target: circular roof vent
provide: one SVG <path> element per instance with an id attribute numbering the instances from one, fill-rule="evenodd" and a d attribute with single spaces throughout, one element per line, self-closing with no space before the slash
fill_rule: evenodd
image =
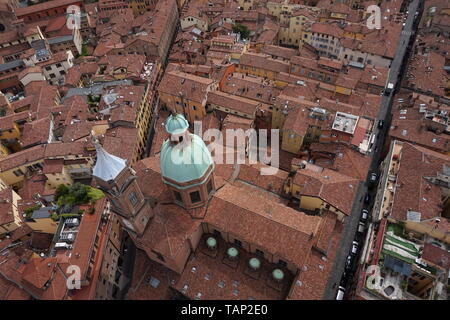
<path id="1" fill-rule="evenodd" d="M 237 259 L 238 255 L 238 250 L 236 248 L 232 247 L 231 247 L 227 250 L 227 254 L 228 258 L 232 260 Z"/>
<path id="2" fill-rule="evenodd" d="M 206 241 L 206 243 L 209 249 L 215 249 L 217 245 L 217 242 L 215 238 L 213 237 L 209 237 Z"/>
<path id="3" fill-rule="evenodd" d="M 249 265 L 251 269 L 256 270 L 258 270 L 260 267 L 261 263 L 259 259 L 255 258 L 251 258 L 249 261 Z"/>
<path id="4" fill-rule="evenodd" d="M 274 269 L 272 273 L 273 279 L 277 281 L 282 281 L 284 278 L 284 272 L 280 269 Z"/>

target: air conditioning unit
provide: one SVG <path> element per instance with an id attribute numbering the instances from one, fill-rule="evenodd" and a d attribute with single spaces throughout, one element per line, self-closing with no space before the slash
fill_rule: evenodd
<path id="1" fill-rule="evenodd" d="M 79 225 L 79 219 L 77 218 L 69 218 L 68 220 L 67 218 L 65 222 L 66 226 L 70 227 L 74 227 Z"/>
<path id="2" fill-rule="evenodd" d="M 73 246 L 65 242 L 58 242 L 57 244 L 56 242 L 54 249 L 58 250 L 65 249 L 71 249 L 72 247 Z"/>
<path id="3" fill-rule="evenodd" d="M 60 238 L 59 240 L 63 242 L 73 243 L 75 239 L 75 234 L 73 233 L 63 233 Z"/>

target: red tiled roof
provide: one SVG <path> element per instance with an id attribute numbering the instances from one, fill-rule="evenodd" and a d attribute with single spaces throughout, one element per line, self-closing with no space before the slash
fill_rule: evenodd
<path id="1" fill-rule="evenodd" d="M 32 259 L 28 262 L 24 271 L 23 277 L 22 279 L 26 281 L 32 285 L 36 288 L 39 289 L 43 288 L 46 283 L 50 280 L 56 266 L 57 258 L 42 258 L 38 257 Z"/>
<path id="2" fill-rule="evenodd" d="M 21 140 L 21 143 L 24 148 L 31 145 L 42 144 L 46 143 L 49 141 L 51 126 L 51 121 L 50 117 L 46 117 L 41 119 L 30 122 L 25 123 Z"/>
<path id="3" fill-rule="evenodd" d="M 102 144 L 104 149 L 108 152 L 117 156 L 121 158 L 126 159 L 131 163 L 134 159 L 135 143 L 130 143 L 137 140 L 138 128 L 131 128 L 122 126 L 118 126 L 107 130 Z"/>
<path id="4" fill-rule="evenodd" d="M 185 97 L 190 100 L 197 102 L 201 102 L 205 99 L 208 86 L 215 82 L 214 80 L 185 73 L 177 71 L 169 71 L 171 72 L 166 72 L 159 85 L 158 90 L 160 92 L 173 95 L 178 96 L 180 92 L 184 93 Z"/>
<path id="5" fill-rule="evenodd" d="M 17 8 L 14 10 L 17 17 L 20 17 L 28 14 L 42 11 L 63 6 L 67 6 L 73 4 L 80 3 L 83 1 L 79 0 L 51 0 L 53 1 L 49 1 L 29 6 L 21 8 Z"/>
<path id="6" fill-rule="evenodd" d="M 336 23 L 316 22 L 318 23 L 313 23 L 311 27 L 311 31 L 312 33 L 316 33 L 330 35 L 336 38 L 341 38 L 343 35 L 343 31 Z"/>
<path id="7" fill-rule="evenodd" d="M 2 171 L 6 171 L 21 165 L 27 164 L 27 163 L 39 160 L 44 158 L 45 150 L 45 145 L 39 145 L 34 147 L 11 154 L 4 158 L 0 160 L 0 168 Z"/>
<path id="8" fill-rule="evenodd" d="M 298 50 L 271 45 L 264 45 L 263 49 L 262 47 L 262 52 L 269 55 L 277 57 L 281 57 L 281 58 L 289 60 L 298 53 Z"/>
<path id="9" fill-rule="evenodd" d="M 359 182 L 355 179 L 326 168 L 318 172 L 314 170 L 304 169 L 298 169 L 294 177 L 293 183 L 302 187 L 300 194 L 308 196 L 317 197 L 322 199 L 334 207 L 337 208 L 347 215 L 351 214 L 351 210 Z"/>
<path id="10" fill-rule="evenodd" d="M 289 73 L 289 63 L 278 60 L 273 59 L 269 56 L 264 54 L 254 53 L 247 52 L 241 56 L 239 63 L 240 65 L 245 66 L 254 67 L 260 69 L 267 70 L 271 71 L 275 73 L 284 72 Z"/>
<path id="11" fill-rule="evenodd" d="M 208 102 L 222 107 L 249 115 L 253 118 L 260 103 L 256 102 L 253 100 L 218 91 L 213 91 L 208 94 Z"/>
<path id="12" fill-rule="evenodd" d="M 185 244 L 187 240 L 200 226 L 200 221 L 193 220 L 187 212 L 179 206 L 171 204 L 158 204 L 154 209 L 155 215 L 151 222 L 147 227 L 145 234 L 141 237 L 135 240 L 137 246 L 145 250 L 150 254 L 152 249 L 168 257 L 176 258 Z"/>
<path id="13" fill-rule="evenodd" d="M 71 257 L 69 259 L 69 264 L 77 265 L 80 269 L 81 279 L 86 279 L 89 271 L 88 269 L 90 261 L 92 250 L 94 250 L 94 244 L 100 224 L 103 210 L 106 203 L 106 197 L 96 201 L 94 214 L 84 213 L 79 226 L 77 235 L 73 244 L 72 253 Z"/>
<path id="14" fill-rule="evenodd" d="M 424 179 L 424 177 L 435 177 L 438 172 L 442 172 L 444 165 L 450 166 L 450 157 L 406 142 L 402 144 L 401 155 L 401 159 L 398 173 L 397 174 L 397 184 L 394 201 L 392 206 L 391 215 L 396 219 L 402 221 L 407 221 L 407 212 L 410 208 L 412 211 L 421 212 L 421 221 L 441 216 L 442 210 L 441 206 L 442 202 L 442 192 L 440 187 Z"/>
<path id="15" fill-rule="evenodd" d="M 43 170 L 43 174 L 49 174 L 58 173 L 62 173 L 64 165 L 64 160 L 62 159 L 45 159 L 44 162 Z"/>
<path id="16" fill-rule="evenodd" d="M 444 269 L 449 270 L 450 268 L 450 252 L 449 252 L 434 245 L 430 243 L 425 243 L 422 254 L 421 258 L 444 268 Z"/>
<path id="17" fill-rule="evenodd" d="M 313 163 L 319 166 L 337 171 L 342 174 L 355 178 L 361 181 L 365 181 L 366 179 L 370 163 L 370 158 L 364 155 L 344 144 L 340 143 L 312 143 L 310 146 L 310 150 L 315 162 Z M 329 153 L 333 154 L 333 159 L 331 159 L 325 155 Z"/>
<path id="18" fill-rule="evenodd" d="M 247 192 L 243 193 L 240 188 L 230 185 L 226 185 L 215 193 L 208 208 L 207 214 L 204 221 L 220 229 L 237 235 L 244 241 L 265 248 L 272 254 L 278 255 L 298 266 L 302 265 L 311 243 L 309 241 L 310 235 L 317 233 L 321 218 L 302 214 L 275 201 Z"/>

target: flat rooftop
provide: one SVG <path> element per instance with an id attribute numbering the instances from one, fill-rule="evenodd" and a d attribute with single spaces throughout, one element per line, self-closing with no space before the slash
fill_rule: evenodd
<path id="1" fill-rule="evenodd" d="M 333 129 L 339 131 L 351 134 L 353 135 L 354 132 L 359 119 L 359 116 L 355 116 L 351 114 L 341 112 L 337 112 L 332 126 Z"/>

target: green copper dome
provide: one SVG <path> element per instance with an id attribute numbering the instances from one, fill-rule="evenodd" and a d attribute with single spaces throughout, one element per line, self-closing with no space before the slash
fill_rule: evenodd
<path id="1" fill-rule="evenodd" d="M 188 132 L 184 135 L 185 139 L 182 143 L 174 144 L 169 139 L 164 142 L 161 149 L 161 153 L 160 162 L 161 172 L 164 182 L 180 189 L 183 189 L 204 183 L 208 179 L 210 174 L 205 176 L 205 174 L 211 166 L 214 168 L 214 163 L 208 149 L 202 139 L 198 136 Z M 169 116 L 166 124 L 166 128 L 170 134 L 178 134 L 187 130 L 188 126 L 187 122 L 182 115 Z M 195 183 L 184 186 L 176 185 L 190 182 L 198 179 Z"/>
<path id="2" fill-rule="evenodd" d="M 167 132 L 172 135 L 175 134 L 179 134 L 185 132 L 189 127 L 188 121 L 184 118 L 184 116 L 180 114 L 175 114 L 177 115 L 170 115 L 167 120 L 165 126 Z"/>

